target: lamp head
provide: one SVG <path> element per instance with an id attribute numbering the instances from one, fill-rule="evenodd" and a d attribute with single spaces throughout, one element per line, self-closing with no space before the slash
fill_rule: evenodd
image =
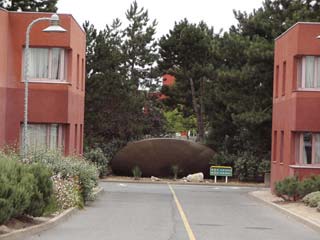
<path id="1" fill-rule="evenodd" d="M 315 38 L 319 40 L 320 39 L 320 35 L 319 35 Z"/>
<path id="2" fill-rule="evenodd" d="M 67 30 L 63 28 L 59 25 L 59 16 L 57 14 L 53 14 L 50 18 L 50 26 L 44 29 L 43 32 L 66 32 Z"/>

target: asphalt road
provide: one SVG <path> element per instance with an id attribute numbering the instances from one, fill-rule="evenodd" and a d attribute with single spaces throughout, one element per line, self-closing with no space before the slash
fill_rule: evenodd
<path id="1" fill-rule="evenodd" d="M 254 188 L 222 187 L 206 186 L 172 185 L 172 192 L 167 184 L 136 184 L 102 183 L 105 191 L 93 204 L 52 229 L 37 235 L 23 239 L 30 240 L 95 240 L 216 240 L 320 240 L 320 233 L 319 233 L 270 207 L 248 196 L 248 192 L 255 190 Z"/>

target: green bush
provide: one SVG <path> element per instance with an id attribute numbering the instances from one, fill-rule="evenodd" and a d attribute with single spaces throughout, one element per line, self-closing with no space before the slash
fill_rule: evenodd
<path id="1" fill-rule="evenodd" d="M 31 197 L 36 187 L 36 182 L 34 176 L 30 172 L 28 166 L 21 163 L 17 162 L 2 154 L 0 160 L 0 203 L 1 207 L 0 216 L 0 224 L 4 223 L 4 222 L 13 217 L 17 217 L 25 213 L 26 209 L 30 206 L 31 201 Z"/>
<path id="2" fill-rule="evenodd" d="M 31 164 L 29 169 L 35 178 L 36 186 L 31 197 L 31 201 L 29 206 L 26 211 L 27 214 L 34 216 L 39 216 L 43 215 L 47 205 L 49 205 L 53 192 L 53 186 L 51 178 L 52 174 L 47 168 L 46 166 L 36 163 L 38 164 Z"/>
<path id="3" fill-rule="evenodd" d="M 83 158 L 75 156 L 64 157 L 60 151 L 56 151 L 38 150 L 30 154 L 29 159 L 31 162 L 35 162 L 43 164 L 47 166 L 52 171 L 54 175 L 58 175 L 63 178 L 67 179 L 71 177 L 78 180 L 80 187 L 80 191 L 84 201 L 90 200 L 92 197 L 93 189 L 98 183 L 98 170 L 96 166 Z"/>
<path id="4" fill-rule="evenodd" d="M 101 148 L 97 147 L 98 148 L 93 148 L 88 151 L 86 151 L 84 155 L 85 159 L 95 164 L 97 167 L 99 171 L 99 176 L 102 177 L 107 175 L 107 171 L 109 162 L 108 158 L 107 158 Z"/>
<path id="5" fill-rule="evenodd" d="M 132 169 L 132 173 L 135 179 L 137 180 L 141 178 L 142 174 L 142 172 L 140 168 L 138 167 L 140 166 L 136 166 Z"/>
<path id="6" fill-rule="evenodd" d="M 308 194 L 313 192 L 320 191 L 320 177 L 319 175 L 317 176 L 312 176 L 303 180 L 303 181 L 299 183 L 298 190 L 299 196 L 302 197 L 306 196 Z"/>
<path id="7" fill-rule="evenodd" d="M 282 197 L 287 200 L 296 200 L 298 195 L 298 190 L 299 182 L 297 178 L 298 177 L 288 177 L 283 180 L 275 183 L 275 191 L 277 195 Z"/>
<path id="8" fill-rule="evenodd" d="M 317 207 L 320 203 L 320 191 L 316 191 L 318 192 L 313 192 L 306 195 L 302 200 L 305 204 L 311 207 Z"/>

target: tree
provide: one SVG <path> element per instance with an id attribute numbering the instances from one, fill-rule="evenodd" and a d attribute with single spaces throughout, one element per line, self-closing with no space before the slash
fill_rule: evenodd
<path id="1" fill-rule="evenodd" d="M 215 41 L 214 54 L 217 61 L 216 78 L 207 85 L 208 93 L 206 100 L 206 108 L 211 129 L 209 138 L 209 142 L 214 148 L 236 154 L 240 152 L 249 151 L 259 157 L 269 159 L 270 154 L 272 109 L 273 71 L 273 61 L 274 39 L 298 21 L 320 21 L 320 1 L 284 0 L 265 0 L 262 7 L 250 13 L 235 11 L 235 16 L 238 21 L 237 26 L 232 26 L 229 31 Z"/>
<path id="2" fill-rule="evenodd" d="M 142 91 L 138 88 L 143 84 L 142 80 L 150 79 L 152 75 L 152 66 L 154 62 L 156 52 L 154 48 L 155 44 L 153 39 L 155 23 L 149 26 L 148 13 L 143 8 L 139 9 L 135 1 L 127 12 L 127 17 L 130 23 L 128 27 L 123 28 L 119 19 L 115 19 L 111 25 L 106 25 L 105 29 L 98 32 L 88 21 L 83 25 L 87 35 L 86 61 L 87 66 L 85 123 L 86 125 L 85 131 L 87 144 L 92 145 L 104 145 L 109 143 L 113 144 L 114 140 L 125 142 L 132 140 L 141 138 L 146 135 L 158 135 L 163 132 L 164 118 L 158 102 L 146 91 Z"/>
<path id="3" fill-rule="evenodd" d="M 4 8 L 11 11 L 17 11 L 19 10 L 23 11 L 42 12 L 54 12 L 58 11 L 56 5 L 58 0 L 0 0 L 0 7 Z"/>
<path id="4" fill-rule="evenodd" d="M 145 87 L 150 88 L 154 82 L 155 74 L 154 65 L 157 59 L 157 43 L 154 38 L 157 23 L 154 19 L 150 25 L 149 21 L 148 11 L 143 8 L 139 8 L 137 3 L 135 0 L 131 5 L 129 10 L 127 10 L 126 15 L 127 20 L 129 21 L 129 25 L 123 30 L 124 37 L 124 41 L 122 47 L 122 51 L 124 55 L 124 62 L 126 70 L 127 79 L 131 81 L 132 86 L 135 86 L 137 90 L 140 87 L 144 88 Z"/>
<path id="5" fill-rule="evenodd" d="M 159 67 L 163 72 L 167 72 L 175 76 L 176 80 L 175 90 L 181 94 L 179 94 L 185 105 L 188 105 L 192 108 L 197 120 L 198 138 L 199 142 L 204 142 L 205 122 L 204 117 L 204 96 L 205 82 L 212 77 L 213 65 L 211 60 L 212 58 L 212 42 L 214 38 L 213 29 L 208 27 L 203 21 L 198 24 L 191 24 L 186 19 L 174 25 L 174 29 L 160 39 L 159 45 L 161 57 L 159 63 Z"/>

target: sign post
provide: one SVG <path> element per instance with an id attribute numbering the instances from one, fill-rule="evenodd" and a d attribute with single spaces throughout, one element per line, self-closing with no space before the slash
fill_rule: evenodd
<path id="1" fill-rule="evenodd" d="M 226 177 L 225 178 L 225 183 L 228 183 L 228 177 L 231 177 L 232 175 L 232 167 L 226 166 L 211 166 L 210 169 L 210 176 L 214 176 L 214 183 L 218 182 L 217 181 L 217 177 L 220 176 Z"/>

